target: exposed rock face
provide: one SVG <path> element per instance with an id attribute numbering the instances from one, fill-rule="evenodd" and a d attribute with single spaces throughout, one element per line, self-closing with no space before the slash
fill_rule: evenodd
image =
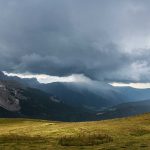
<path id="1" fill-rule="evenodd" d="M 6 84 L 4 83 L 6 82 L 0 81 L 0 106 L 10 111 L 19 111 L 20 109 L 20 107 L 18 97 L 19 95 L 18 90 L 11 87 L 12 88 L 8 88 Z"/>

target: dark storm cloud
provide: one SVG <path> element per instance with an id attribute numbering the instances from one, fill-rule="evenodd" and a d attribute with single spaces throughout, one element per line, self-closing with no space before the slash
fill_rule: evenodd
<path id="1" fill-rule="evenodd" d="M 150 73 L 149 67 L 150 63 L 149 57 L 150 53 L 150 32 L 149 28 L 150 22 L 148 19 L 150 11 L 149 7 L 150 3 L 148 0 L 128 0 L 124 1 L 116 0 L 93 0 L 95 1 L 87 0 L 21 0 L 0 0 L 0 69 L 11 72 L 20 72 L 45 73 L 51 75 L 64 76 L 76 73 L 81 73 L 94 79 L 107 81 L 144 82 L 150 81 L 149 77 Z"/>

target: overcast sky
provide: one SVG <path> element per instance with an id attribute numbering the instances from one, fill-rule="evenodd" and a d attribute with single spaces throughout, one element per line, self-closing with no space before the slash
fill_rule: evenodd
<path id="1" fill-rule="evenodd" d="M 150 82 L 150 16 L 150 0 L 0 0 L 0 70 L 1 70 L 13 73 L 23 73 L 28 72 L 36 74 L 45 74 L 55 76 L 69 76 L 73 74 L 82 74 L 92 79 L 109 82 Z"/>

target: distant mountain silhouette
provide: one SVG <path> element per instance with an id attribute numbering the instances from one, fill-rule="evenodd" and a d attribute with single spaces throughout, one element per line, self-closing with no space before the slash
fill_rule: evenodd
<path id="1" fill-rule="evenodd" d="M 105 109 L 105 110 L 98 113 L 96 114 L 98 115 L 100 119 L 108 119 L 112 118 L 125 117 L 133 115 L 136 115 L 144 113 L 150 112 L 150 100 L 143 100 L 145 101 L 130 102 L 121 104 Z"/>

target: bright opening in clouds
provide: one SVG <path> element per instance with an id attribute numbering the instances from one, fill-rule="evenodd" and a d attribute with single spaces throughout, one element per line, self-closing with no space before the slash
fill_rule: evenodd
<path id="1" fill-rule="evenodd" d="M 145 89 L 150 88 L 150 83 L 109 83 L 113 86 L 122 87 L 131 87 L 139 89 Z"/>
<path id="2" fill-rule="evenodd" d="M 8 76 L 16 76 L 20 78 L 35 78 L 39 81 L 38 82 L 46 84 L 48 83 L 59 82 L 70 82 L 83 83 L 81 84 L 88 83 L 92 83 L 92 82 L 94 83 L 95 81 L 90 79 L 90 78 L 87 77 L 82 74 L 75 74 L 68 76 L 62 77 L 56 76 L 52 76 L 44 74 L 37 74 L 25 73 L 21 74 L 17 73 L 9 73 L 5 71 L 3 71 L 4 74 Z M 114 83 L 109 83 L 110 85 L 118 87 L 123 87 L 127 86 L 135 88 L 142 89 L 150 88 L 150 83 L 122 83 L 112 82 Z M 100 83 L 99 85 L 99 87 L 101 83 L 99 82 L 96 83 Z"/>
<path id="3" fill-rule="evenodd" d="M 65 77 L 51 76 L 44 74 L 35 74 L 27 73 L 21 74 L 17 73 L 19 74 L 15 73 L 8 73 L 5 71 L 3 71 L 4 74 L 8 76 L 16 76 L 20 78 L 35 78 L 41 83 L 45 83 L 46 85 L 46 83 L 61 82 L 88 82 L 92 81 L 88 78 L 81 74 L 75 74 L 68 76 Z"/>

